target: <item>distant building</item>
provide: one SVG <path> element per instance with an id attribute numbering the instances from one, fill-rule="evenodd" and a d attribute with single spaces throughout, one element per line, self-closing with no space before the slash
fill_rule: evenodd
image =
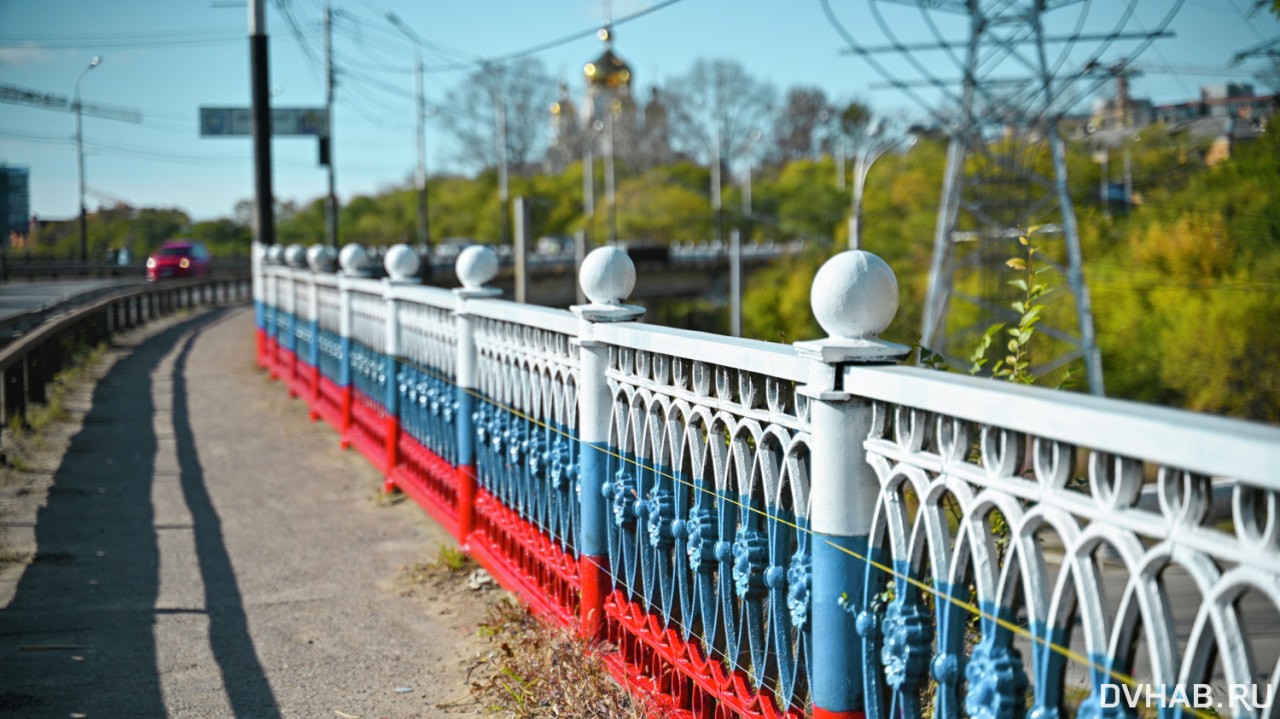
<path id="1" fill-rule="evenodd" d="M 30 218 L 29 169 L 23 168 L 0 166 L 0 242 L 7 246 L 24 247 L 29 233 Z"/>
<path id="2" fill-rule="evenodd" d="M 580 111 L 572 102 L 566 86 L 562 84 L 560 98 L 550 107 L 552 139 L 544 164 L 549 172 L 557 173 L 582 157 L 587 142 L 596 156 L 603 154 L 605 135 L 611 136 L 615 156 L 636 167 L 642 168 L 669 162 L 671 157 L 667 112 L 655 88 L 642 114 L 632 93 L 633 74 L 629 65 L 613 51 L 614 34 L 611 26 L 605 26 L 598 33 L 606 48 L 599 57 L 584 66 L 586 94 Z"/>
<path id="3" fill-rule="evenodd" d="M 1251 83 L 1224 83 L 1201 87 L 1200 100 L 1154 107 L 1155 121 L 1175 126 L 1208 118 L 1232 118 L 1245 121 L 1255 129 L 1259 129 L 1277 110 L 1279 98 L 1275 95 L 1257 96 Z"/>
<path id="4" fill-rule="evenodd" d="M 1122 63 L 1105 70 L 1114 76 L 1116 91 L 1114 97 L 1094 103 L 1091 121 L 1095 128 L 1101 130 L 1110 130 L 1145 127 L 1155 121 L 1151 100 L 1134 98 L 1129 94 L 1129 76 L 1134 72 L 1124 67 Z"/>

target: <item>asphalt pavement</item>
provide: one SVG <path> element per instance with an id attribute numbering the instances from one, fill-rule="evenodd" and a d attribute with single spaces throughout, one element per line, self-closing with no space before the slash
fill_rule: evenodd
<path id="1" fill-rule="evenodd" d="M 73 280 L 29 282 L 19 280 L 0 283 L 0 322 L 68 300 L 78 295 L 103 289 L 143 284 L 146 278 L 139 276 L 128 278 L 75 279 Z"/>
<path id="2" fill-rule="evenodd" d="M 58 467 L 34 529 L 38 551 L 0 615 L 0 717 L 427 717 L 441 714 L 434 707 L 466 691 L 459 656 L 466 653 L 475 627 L 423 612 L 420 602 L 394 589 L 401 567 L 436 556 L 436 545 L 451 540 L 409 502 L 389 508 L 376 495 L 382 479 L 355 452 L 341 452 L 331 429 L 307 422 L 307 410 L 254 366 L 252 310 L 240 307 L 188 317 L 139 343 L 117 361 L 93 390 L 91 407 Z"/>

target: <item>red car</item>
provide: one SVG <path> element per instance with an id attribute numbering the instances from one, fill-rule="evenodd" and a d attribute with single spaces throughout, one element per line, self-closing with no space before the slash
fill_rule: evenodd
<path id="1" fill-rule="evenodd" d="M 173 278 L 194 277 L 208 274 L 210 270 L 209 252 L 203 243 L 195 240 L 171 240 L 164 243 L 146 262 L 146 276 L 148 281 Z"/>

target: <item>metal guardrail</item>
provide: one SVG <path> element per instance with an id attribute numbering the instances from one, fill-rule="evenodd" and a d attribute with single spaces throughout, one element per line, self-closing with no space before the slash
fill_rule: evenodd
<path id="1" fill-rule="evenodd" d="M 82 261 L 77 257 L 59 257 L 41 254 L 2 253 L 0 257 L 0 280 L 5 282 L 21 280 L 32 281 L 47 279 L 103 277 L 134 277 L 141 278 L 145 276 L 145 265 L 140 261 L 122 265 L 114 262 Z M 230 276 L 248 271 L 250 264 L 248 258 L 214 259 L 211 264 L 211 274 L 216 277 Z"/>
<path id="2" fill-rule="evenodd" d="M 1153 694 L 1160 717 L 1211 709 L 1238 717 L 1265 717 L 1280 673 L 1280 429 L 1204 415 L 893 365 L 907 349 L 876 339 L 896 311 L 896 283 L 887 265 L 868 253 L 841 253 L 815 279 L 815 314 L 830 338 L 787 346 L 639 324 L 639 310 L 622 304 L 634 283 L 634 268 L 622 252 L 599 249 L 584 263 L 579 281 L 592 303 L 563 311 L 501 301 L 486 286 L 499 264 L 480 247 L 458 257 L 459 291 L 414 286 L 407 249 L 387 254 L 388 282 L 257 262 L 254 272 L 259 360 L 386 474 L 388 487 L 409 493 L 507 586 L 538 611 L 613 644 L 603 657 L 615 673 L 665 707 L 696 717 L 1048 718 L 1134 715 Z M 1209 518 L 1214 495 L 1231 486 L 1230 521 Z M 1141 499 L 1145 483 L 1155 487 L 1156 504 Z"/>
<path id="3" fill-rule="evenodd" d="M 169 282 L 135 288 L 115 289 L 55 316 L 44 316 L 41 323 L 13 340 L 0 351 L 0 428 L 7 429 L 15 422 L 26 424 L 28 405 L 46 403 L 47 386 L 68 363 L 78 348 L 95 345 L 109 339 L 115 330 L 133 327 L 180 309 L 197 305 L 247 300 L 252 286 L 245 272 L 238 277 L 193 279 Z"/>

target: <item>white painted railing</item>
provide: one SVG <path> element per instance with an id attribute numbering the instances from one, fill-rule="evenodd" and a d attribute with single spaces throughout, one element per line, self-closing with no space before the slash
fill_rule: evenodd
<path id="1" fill-rule="evenodd" d="M 361 251 L 345 249 L 343 276 L 325 274 L 332 257 L 317 249 L 307 270 L 300 248 L 255 261 L 261 360 L 388 474 L 390 487 L 411 493 L 508 586 L 540 610 L 614 642 L 609 666 L 641 689 L 695 715 L 924 717 L 1115 716 L 1132 714 L 1125 697 L 1166 687 L 1159 714 L 1214 711 L 1239 717 L 1270 716 L 1271 689 L 1280 678 L 1280 429 L 1162 408 L 899 366 L 906 349 L 877 339 L 897 309 L 897 283 L 887 265 L 866 252 L 841 253 L 814 279 L 815 314 L 830 338 L 788 346 L 645 325 L 625 302 L 635 271 L 622 251 L 603 247 L 585 261 L 580 280 L 591 303 L 565 312 L 502 301 L 483 286 L 497 271 L 496 257 L 477 247 L 458 258 L 463 288 L 452 292 L 414 286 L 409 249 L 387 253 L 388 282 L 361 278 Z M 1212 477 L 1234 482 L 1231 519 L 1211 521 Z M 1139 501 L 1145 485 L 1159 496 L 1156 505 Z"/>

